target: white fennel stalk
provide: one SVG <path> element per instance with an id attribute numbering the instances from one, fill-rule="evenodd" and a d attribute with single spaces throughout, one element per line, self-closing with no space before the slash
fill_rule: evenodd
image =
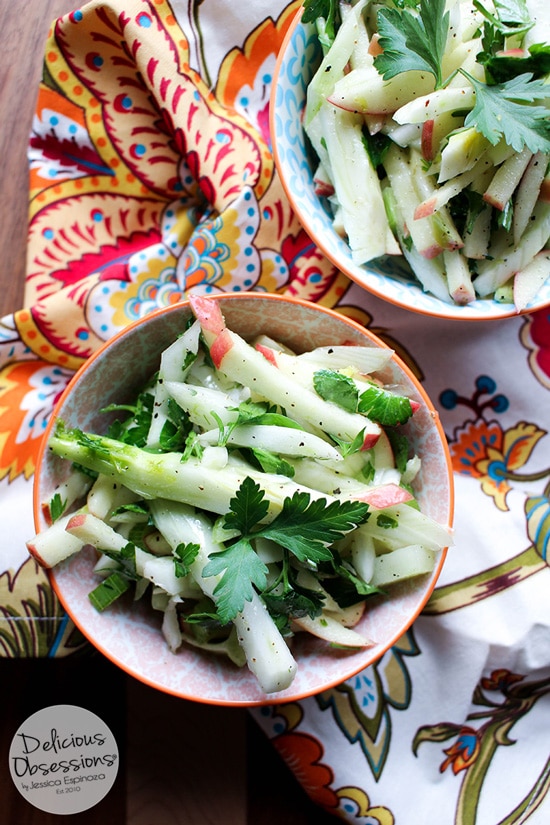
<path id="1" fill-rule="evenodd" d="M 250 602 L 245 602 L 243 609 L 233 619 L 239 643 L 245 653 L 248 666 L 257 679 L 260 686 L 265 693 L 279 692 L 290 686 L 296 673 L 296 663 L 286 643 L 259 596 L 255 594 Z M 187 506 L 156 499 L 150 506 L 153 520 L 174 550 L 181 542 L 199 544 L 199 552 L 191 566 L 191 574 L 204 593 L 216 602 L 215 589 L 220 577 L 216 576 L 203 577 L 203 570 L 209 560 L 210 554 L 223 550 L 223 546 L 213 540 L 212 526 L 208 519 Z"/>

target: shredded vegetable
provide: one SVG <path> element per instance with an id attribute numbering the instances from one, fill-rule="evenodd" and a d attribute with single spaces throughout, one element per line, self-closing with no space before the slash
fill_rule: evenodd
<path id="1" fill-rule="evenodd" d="M 133 404 L 119 409 L 124 415 L 104 434 L 69 429 L 58 420 L 49 440 L 50 451 L 71 463 L 70 476 L 42 508 L 51 525 L 27 542 L 30 553 L 45 567 L 52 567 L 90 545 L 99 551 L 94 571 L 100 581 L 89 596 L 97 610 L 106 610 L 130 589 L 162 613 L 162 632 L 172 652 L 186 643 L 226 655 L 236 664 L 249 666 L 266 694 L 289 687 L 298 667 L 292 653 L 292 639 L 298 632 L 309 632 L 333 645 L 355 649 L 373 644 L 355 627 L 372 597 L 391 598 L 391 584 L 432 571 L 441 549 L 450 543 L 450 529 L 421 513 L 410 485 L 421 465 L 399 428 L 418 410 L 418 403 L 383 385 L 377 375 L 392 353 L 352 346 L 320 349 L 299 356 L 263 337 L 250 344 L 228 328 L 216 302 L 195 296 L 190 302 L 196 319 L 162 355 L 159 369 Z"/>
<path id="2" fill-rule="evenodd" d="M 353 260 L 360 265 L 387 255 L 403 255 L 422 287 L 444 301 L 466 304 L 482 297 L 514 303 L 518 312 L 526 308 L 549 276 L 548 261 L 550 230 L 550 121 L 549 112 L 550 44 L 548 40 L 548 9 L 540 4 L 533 15 L 529 7 L 535 0 L 420 0 L 401 4 L 392 0 L 331 3 L 320 0 L 305 0 L 303 22 L 316 24 L 324 56 L 308 87 L 304 127 L 316 155 L 318 190 L 332 208 L 335 229 L 347 237 Z"/>

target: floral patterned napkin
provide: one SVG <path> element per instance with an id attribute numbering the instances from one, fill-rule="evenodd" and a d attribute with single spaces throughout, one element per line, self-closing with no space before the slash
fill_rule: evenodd
<path id="1" fill-rule="evenodd" d="M 304 233 L 288 205 L 274 167 L 268 131 L 268 104 L 276 56 L 298 3 L 258 0 L 244 6 L 223 0 L 189 3 L 178 0 L 95 0 L 55 22 L 44 52 L 44 70 L 29 147 L 31 173 L 29 247 L 24 307 L 0 322 L 0 511 L 3 527 L 0 578 L 0 651 L 10 657 L 66 655 L 83 643 L 57 602 L 46 577 L 28 558 L 24 542 L 32 533 L 32 479 L 40 438 L 56 400 L 77 368 L 112 334 L 151 309 L 180 301 L 191 288 L 205 292 L 255 290 L 284 292 L 329 306 L 361 322 L 390 344 L 414 370 L 439 410 L 451 449 L 456 485 L 455 541 L 433 596 L 419 620 L 381 660 L 342 685 L 303 701 L 250 711 L 314 800 L 341 818 L 362 825 L 500 825 L 548 823 L 550 815 L 550 574 L 546 560 L 550 533 L 550 395 L 550 312 L 497 321 L 452 324 L 406 312 L 368 295 L 334 269 Z"/>

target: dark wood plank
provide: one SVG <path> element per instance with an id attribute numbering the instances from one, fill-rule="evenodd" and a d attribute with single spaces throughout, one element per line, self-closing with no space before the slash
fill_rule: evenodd
<path id="1" fill-rule="evenodd" d="M 249 716 L 247 721 L 248 777 L 248 806 L 247 825 L 317 825 L 335 825 L 335 817 L 322 809 L 311 801 L 294 775 L 254 720 Z"/>
<path id="2" fill-rule="evenodd" d="M 3 709 L 0 718 L 0 798 L 3 804 L 0 820 L 8 825 L 54 825 L 59 822 L 59 815 L 44 812 L 30 804 L 19 793 L 12 782 L 8 767 L 8 755 L 11 742 L 19 726 L 36 711 L 58 704 L 78 705 L 98 715 L 110 728 L 118 743 L 123 743 L 120 749 L 121 766 L 114 785 L 104 799 L 93 808 L 78 814 L 78 822 L 82 825 L 120 825 L 126 821 L 126 782 L 125 759 L 126 724 L 125 701 L 125 675 L 99 654 L 91 652 L 62 659 L 0 659 L 0 679 Z"/>
<path id="3" fill-rule="evenodd" d="M 0 30 L 2 34 L 2 53 L 0 59 L 0 153 L 2 172 L 2 197 L 0 207 L 0 275 L 2 282 L 0 293 L 0 317 L 8 312 L 20 308 L 23 298 L 26 259 L 28 170 L 27 157 L 28 138 L 36 103 L 45 44 L 51 21 L 79 5 L 73 0 L 43 0 L 32 4 L 32 13 L 26 13 L 21 3 L 3 0 L 0 4 Z"/>
<path id="4" fill-rule="evenodd" d="M 127 825 L 200 825 L 222 822 L 226 825 L 246 825 L 246 768 L 245 711 L 238 708 L 226 708 L 193 703 L 154 690 L 130 678 L 127 687 L 128 734 L 127 739 Z"/>

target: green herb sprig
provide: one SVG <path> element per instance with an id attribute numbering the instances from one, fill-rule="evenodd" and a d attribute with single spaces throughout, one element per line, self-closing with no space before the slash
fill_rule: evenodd
<path id="1" fill-rule="evenodd" d="M 375 58 L 374 65 L 386 81 L 405 71 L 427 71 L 434 75 L 437 89 L 443 85 L 442 68 L 442 61 L 446 46 L 449 29 L 449 14 L 445 9 L 445 0 L 422 0 L 417 13 L 407 9 L 382 8 L 378 13 L 378 21 L 379 43 L 383 51 Z"/>
<path id="2" fill-rule="evenodd" d="M 267 515 L 269 506 L 264 493 L 256 482 L 247 477 L 230 503 L 230 511 L 225 518 L 225 528 L 239 533 L 240 537 L 222 551 L 211 554 L 210 559 L 203 571 L 204 576 L 221 575 L 220 581 L 216 587 L 218 613 L 223 623 L 230 621 L 242 610 L 244 602 L 252 598 L 254 586 L 261 591 L 266 588 L 268 570 L 253 548 L 253 540 L 260 537 L 272 540 L 285 548 L 300 562 L 315 564 L 333 559 L 330 545 L 343 538 L 345 534 L 366 520 L 369 509 L 367 504 L 356 501 L 327 503 L 326 499 L 320 498 L 312 501 L 308 493 L 297 492 L 290 498 L 285 499 L 281 512 L 268 524 L 262 524 Z"/>

